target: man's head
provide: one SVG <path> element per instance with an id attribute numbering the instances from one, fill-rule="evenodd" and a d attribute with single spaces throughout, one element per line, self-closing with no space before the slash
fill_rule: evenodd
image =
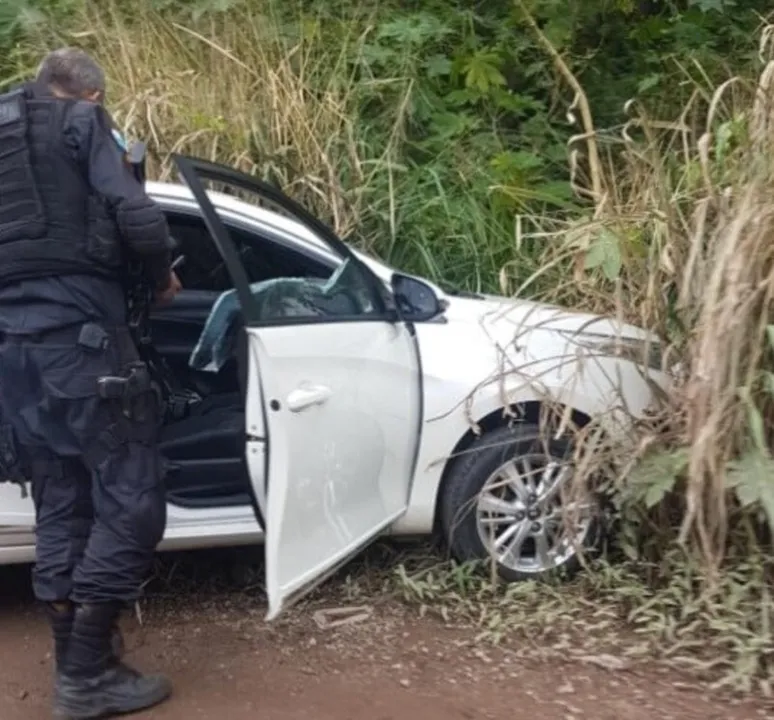
<path id="1" fill-rule="evenodd" d="M 105 88 L 105 73 L 92 57 L 85 52 L 76 48 L 66 47 L 51 52 L 43 60 L 38 69 L 36 80 L 48 88 L 51 92 L 59 97 L 85 99 L 100 103 L 104 102 Z"/>

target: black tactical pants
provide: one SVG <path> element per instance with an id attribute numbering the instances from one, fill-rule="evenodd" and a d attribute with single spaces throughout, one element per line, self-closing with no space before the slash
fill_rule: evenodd
<path id="1" fill-rule="evenodd" d="M 69 599 L 77 603 L 135 600 L 151 564 L 153 553 L 164 532 L 166 517 L 162 464 L 156 445 L 159 408 L 152 392 L 145 390 L 128 399 L 105 399 L 97 392 L 100 377 L 120 375 L 138 356 L 126 329 L 110 330 L 104 347 L 79 345 L 78 327 L 28 339 L 15 336 L 0 336 L 0 409 L 5 422 L 11 424 L 31 479 L 36 512 L 37 562 L 33 577 L 36 596 L 45 603 Z"/>

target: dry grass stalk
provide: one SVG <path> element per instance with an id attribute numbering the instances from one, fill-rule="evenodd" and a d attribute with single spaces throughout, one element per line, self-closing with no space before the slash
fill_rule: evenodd
<path id="1" fill-rule="evenodd" d="M 589 102 L 583 88 L 565 61 L 542 30 L 522 0 L 516 2 L 530 27 L 536 35 L 541 44 L 551 57 L 559 73 L 572 89 L 574 93 L 574 99 L 567 113 L 571 123 L 575 122 L 573 111 L 579 108 L 583 133 L 572 138 L 570 144 L 584 142 L 587 149 L 589 169 L 589 180 L 590 188 L 586 188 L 576 182 L 577 174 L 577 155 L 575 150 L 571 155 L 573 185 L 580 194 L 590 197 L 595 204 L 598 212 L 603 209 L 606 198 L 606 189 L 604 185 L 604 175 L 597 142 L 596 131 Z"/>
<path id="2" fill-rule="evenodd" d="M 58 43 L 75 41 L 91 50 L 103 65 L 109 77 L 111 110 L 126 133 L 149 141 L 149 176 L 166 179 L 172 171 L 169 158 L 172 153 L 185 153 L 227 164 L 275 183 L 329 221 L 342 237 L 357 228 L 362 210 L 359 189 L 369 184 L 377 173 L 388 172 L 389 162 L 403 138 L 402 131 L 410 89 L 407 85 L 404 102 L 395 107 L 390 141 L 375 153 L 370 152 L 358 123 L 357 86 L 341 67 L 351 47 L 325 47 L 318 34 L 300 32 L 287 39 L 276 33 L 282 23 L 270 17 L 273 9 L 271 2 L 261 8 L 248 4 L 221 20 L 204 19 L 184 25 L 172 21 L 145 4 L 124 8 L 115 0 L 88 3 L 85 16 L 71 26 L 91 28 L 76 38 L 52 36 L 50 30 L 39 38 L 41 52 Z M 346 41 L 357 49 L 363 40 L 354 36 Z"/>

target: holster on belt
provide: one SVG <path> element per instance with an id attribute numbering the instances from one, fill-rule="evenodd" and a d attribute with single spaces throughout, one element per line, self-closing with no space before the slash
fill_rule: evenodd
<path id="1" fill-rule="evenodd" d="M 120 401 L 123 407 L 124 416 L 139 422 L 153 421 L 157 408 L 150 408 L 148 402 L 143 402 L 142 398 L 150 398 L 152 393 L 157 394 L 157 389 L 153 382 L 150 370 L 146 362 L 140 360 L 128 328 L 120 327 L 109 331 L 95 323 L 88 323 L 82 326 L 77 344 L 92 350 L 104 350 L 114 344 L 119 362 L 120 370 L 114 375 L 105 375 L 97 378 L 97 392 L 100 397 L 109 401 Z"/>

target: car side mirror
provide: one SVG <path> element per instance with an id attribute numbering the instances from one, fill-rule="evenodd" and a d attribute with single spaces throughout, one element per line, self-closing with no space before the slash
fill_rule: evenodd
<path id="1" fill-rule="evenodd" d="M 438 315 L 443 311 L 443 307 L 433 288 L 424 281 L 411 276 L 395 273 L 392 278 L 391 284 L 396 303 L 401 314 L 405 320 L 419 322 L 428 320 Z"/>

